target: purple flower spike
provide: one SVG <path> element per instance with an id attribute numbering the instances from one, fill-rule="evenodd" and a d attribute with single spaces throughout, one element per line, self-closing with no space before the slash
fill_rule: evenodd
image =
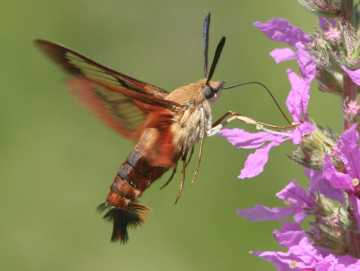
<path id="1" fill-rule="evenodd" d="M 310 36 L 299 28 L 292 25 L 286 20 L 282 18 L 275 18 L 271 20 L 266 22 L 256 22 L 255 25 L 258 29 L 268 36 L 271 39 L 275 41 L 287 43 L 288 45 L 293 46 L 298 42 L 307 43 L 311 41 Z"/>
<path id="2" fill-rule="evenodd" d="M 320 18 L 320 28 L 312 37 L 284 19 L 275 18 L 266 22 L 256 22 L 255 26 L 273 41 L 286 43 L 290 48 L 277 48 L 270 53 L 276 63 L 295 60 L 300 71 L 289 69 L 287 73 L 291 88 L 286 101 L 287 109 L 291 116 L 292 122 L 289 128 L 272 129 L 270 125 L 263 124 L 256 127 L 262 132 L 249 133 L 239 129 L 225 129 L 219 133 L 237 148 L 256 150 L 247 157 L 239 177 L 241 179 L 253 177 L 261 173 L 269 159 L 269 153 L 271 149 L 287 141 L 300 145 L 293 154 L 292 158 L 306 168 L 305 173 L 309 180 L 308 188 L 304 189 L 294 181 L 290 181 L 286 187 L 276 194 L 277 198 L 283 201 L 283 207 L 269 207 L 258 204 L 252 208 L 236 210 L 239 215 L 252 221 L 278 220 L 282 225 L 281 229 L 273 232 L 275 240 L 283 247 L 283 251 L 257 251 L 252 254 L 272 263 L 279 271 L 360 271 L 360 140 L 359 127 L 353 123 L 359 124 L 360 108 L 354 85 L 360 86 L 360 70 L 351 70 L 352 65 L 342 66 L 342 75 L 333 69 L 333 59 L 338 63 L 348 63 L 358 55 L 358 46 L 359 42 L 358 27 L 354 27 L 349 19 L 355 10 L 352 1 L 337 1 L 307 0 L 299 2 L 314 12 L 324 10 L 324 15 L 331 11 L 332 18 Z M 346 131 L 336 140 L 332 131 L 317 126 L 309 120 L 308 112 L 311 84 L 314 79 L 319 80 L 321 90 L 343 94 L 344 116 Z M 342 80 L 341 75 L 348 80 Z M 351 78 L 354 84 L 348 82 Z"/>

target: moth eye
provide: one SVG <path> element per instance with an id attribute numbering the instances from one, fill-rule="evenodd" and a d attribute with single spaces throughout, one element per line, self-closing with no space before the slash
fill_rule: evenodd
<path id="1" fill-rule="evenodd" d="M 206 99 L 209 99 L 213 97 L 215 93 L 215 91 L 209 87 L 207 85 L 203 90 L 203 94 Z"/>

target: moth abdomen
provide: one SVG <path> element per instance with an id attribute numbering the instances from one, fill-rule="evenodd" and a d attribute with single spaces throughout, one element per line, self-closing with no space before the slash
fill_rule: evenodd
<path id="1" fill-rule="evenodd" d="M 134 150 L 128 157 L 126 161 L 122 164 L 111 186 L 105 203 L 100 205 L 98 209 L 102 212 L 105 211 L 104 220 L 112 221 L 113 225 L 112 241 L 118 241 L 125 243 L 128 239 L 127 228 L 137 226 L 143 223 L 145 215 L 148 211 L 147 207 L 138 203 L 137 200 L 141 195 L 143 191 L 162 175 L 168 168 L 163 168 L 151 166 L 147 159 L 141 152 Z"/>

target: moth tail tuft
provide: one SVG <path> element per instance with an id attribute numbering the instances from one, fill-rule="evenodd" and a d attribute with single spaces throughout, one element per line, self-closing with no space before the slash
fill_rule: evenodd
<path id="1" fill-rule="evenodd" d="M 125 244 L 129 238 L 128 232 L 128 228 L 134 228 L 140 225 L 145 221 L 145 217 L 149 210 L 146 206 L 136 203 L 130 203 L 126 209 L 119 208 L 111 206 L 107 203 L 103 203 L 98 206 L 98 211 L 102 212 L 106 211 L 103 217 L 105 220 L 113 222 L 113 229 L 111 239 L 112 242 L 120 241 L 121 244 Z"/>

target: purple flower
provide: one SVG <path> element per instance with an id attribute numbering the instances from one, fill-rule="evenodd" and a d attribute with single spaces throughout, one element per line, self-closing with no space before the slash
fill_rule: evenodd
<path id="1" fill-rule="evenodd" d="M 343 191 L 333 187 L 324 177 L 324 176 L 323 172 L 314 170 L 307 169 L 306 171 L 305 169 L 305 174 L 308 178 L 310 180 L 309 189 L 309 193 L 314 194 L 321 193 L 319 194 L 323 195 L 328 198 L 338 202 L 343 203 L 345 199 Z"/>
<path id="2" fill-rule="evenodd" d="M 310 84 L 315 77 L 316 73 L 316 65 L 312 57 L 308 51 L 307 51 L 306 47 L 302 42 L 297 42 L 294 49 L 288 48 L 278 48 L 273 50 L 270 54 L 273 58 L 277 64 L 285 61 L 296 60 L 297 62 L 303 78 Z"/>
<path id="3" fill-rule="evenodd" d="M 359 193 L 360 165 L 360 157 L 359 138 L 359 134 L 357 130 L 357 125 L 353 125 L 343 133 L 337 143 L 336 149 L 334 154 L 342 163 L 344 168 L 341 172 L 335 167 L 332 160 L 329 156 L 325 158 L 324 168 L 322 169 L 323 178 L 328 181 L 331 186 L 337 189 L 351 193 Z"/>
<path id="4" fill-rule="evenodd" d="M 353 29 L 348 17 L 353 4 L 342 7 L 345 12 L 330 18 L 320 18 L 320 30 L 312 36 L 304 32 L 284 19 L 277 18 L 264 22 L 256 22 L 255 26 L 271 39 L 278 42 L 285 43 L 287 47 L 274 49 L 270 54 L 276 63 L 295 60 L 299 68 L 299 73 L 288 68 L 287 73 L 291 88 L 285 103 L 292 119 L 292 125 L 285 129 L 271 129 L 269 124 L 257 127 L 261 131 L 252 133 L 239 129 L 223 129 L 219 134 L 224 137 L 237 148 L 255 150 L 247 158 L 241 171 L 239 178 L 243 179 L 253 177 L 261 173 L 269 159 L 269 153 L 272 148 L 290 140 L 295 145 L 301 144 L 294 153 L 293 159 L 306 167 L 305 173 L 309 181 L 308 189 L 304 189 L 292 180 L 275 196 L 284 203 L 282 207 L 269 207 L 259 204 L 252 208 L 237 210 L 238 215 L 252 221 L 261 221 L 276 220 L 282 223 L 281 229 L 273 232 L 274 238 L 282 247 L 283 251 L 258 251 L 253 254 L 270 262 L 281 271 L 351 271 L 360 270 L 360 149 L 359 144 L 360 136 L 357 124 L 351 126 L 352 123 L 359 122 L 360 108 L 356 100 L 356 85 L 360 87 L 360 69 L 352 71 L 353 64 L 349 65 L 349 59 L 355 61 L 356 50 L 359 39 L 357 29 Z M 347 128 L 336 141 L 333 132 L 315 126 L 309 119 L 308 112 L 311 84 L 316 76 L 319 80 L 322 90 L 336 90 L 336 93 L 343 94 L 345 127 Z M 332 4 L 325 1 L 309 1 L 313 4 L 330 8 Z"/>
<path id="5" fill-rule="evenodd" d="M 332 28 L 336 27 L 336 20 L 327 18 L 328 17 L 320 17 L 319 19 L 319 23 L 320 27 L 323 31 L 327 31 L 331 29 Z"/>
<path id="6" fill-rule="evenodd" d="M 360 136 L 357 130 L 357 125 L 353 125 L 341 135 L 332 154 L 325 158 L 324 166 L 320 171 L 306 170 L 306 174 L 309 179 L 309 189 L 305 190 L 293 181 L 275 195 L 285 203 L 286 207 L 268 207 L 258 204 L 253 208 L 237 210 L 239 215 L 253 221 L 279 220 L 285 222 L 280 230 L 273 231 L 274 236 L 277 241 L 287 251 L 260 251 L 252 253 L 270 262 L 280 270 L 311 270 L 315 271 L 360 270 L 360 202 L 358 190 L 360 171 L 360 155 L 359 142 Z M 307 228 L 301 224 L 306 217 L 309 224 Z M 294 223 L 287 222 L 286 217 L 293 217 Z"/>
<path id="7" fill-rule="evenodd" d="M 274 41 L 283 42 L 292 47 L 293 48 L 278 48 L 273 50 L 270 54 L 274 59 L 276 63 L 280 63 L 284 61 L 297 60 L 300 70 L 304 78 L 310 82 L 314 79 L 316 71 L 316 65 L 308 51 L 306 50 L 306 46 L 311 40 L 311 36 L 304 32 L 299 28 L 292 25 L 286 20 L 281 18 L 276 18 L 266 22 L 256 22 L 254 25 L 266 35 Z"/>
<path id="8" fill-rule="evenodd" d="M 333 42 L 339 41 L 341 37 L 342 33 L 341 33 L 340 29 L 338 29 L 336 22 L 336 20 L 327 18 L 325 17 L 320 17 L 319 23 L 320 25 L 320 27 L 323 31 L 324 36 L 326 40 Z"/>
<path id="9" fill-rule="evenodd" d="M 309 34 L 305 33 L 299 28 L 292 25 L 285 19 L 281 18 L 274 18 L 266 22 L 255 22 L 255 26 L 264 33 L 271 39 L 278 42 L 283 42 L 288 44 L 294 47 L 297 42 L 301 42 L 306 43 L 311 41 Z"/>
<path id="10" fill-rule="evenodd" d="M 298 224 L 285 224 L 281 230 L 274 232 L 275 239 L 284 247 L 288 248 L 287 252 L 277 251 L 263 251 L 253 252 L 254 255 L 260 257 L 276 266 L 279 271 L 352 271 L 359 270 L 360 266 L 360 260 L 350 256 L 337 256 L 315 246 Z"/>

